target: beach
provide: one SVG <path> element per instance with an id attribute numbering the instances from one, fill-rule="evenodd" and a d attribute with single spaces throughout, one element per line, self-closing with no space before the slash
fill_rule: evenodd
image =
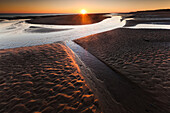
<path id="1" fill-rule="evenodd" d="M 75 40 L 75 42 L 82 46 L 84 48 L 98 58 L 103 62 L 114 70 L 134 83 L 144 90 L 151 93 L 152 97 L 155 98 L 155 102 L 160 103 L 160 108 L 164 109 L 169 111 L 169 106 L 170 104 L 168 100 L 170 99 L 168 95 L 170 95 L 170 87 L 169 85 L 170 81 L 169 77 L 170 73 L 169 69 L 170 65 L 170 52 L 169 37 L 168 33 L 170 32 L 169 30 L 163 30 L 141 29 L 130 29 L 120 28 L 122 29 L 117 29 L 103 33 L 98 34 L 89 36 Z"/>
<path id="2" fill-rule="evenodd" d="M 19 113 L 75 113 L 162 113 L 169 113 L 170 111 L 170 55 L 170 27 L 169 10 L 159 10 L 157 11 L 145 11 L 133 12 L 122 14 L 103 13 L 95 14 L 87 14 L 57 15 L 14 17 L 2 18 L 0 21 L 0 94 L 0 112 Z"/>
<path id="3" fill-rule="evenodd" d="M 0 112 L 18 113 L 19 112 L 40 112 L 44 113 L 48 112 L 71 113 L 75 112 L 90 113 L 101 113 L 99 106 L 98 100 L 93 93 L 86 83 L 77 64 L 73 55 L 67 47 L 63 44 L 57 43 L 53 43 L 55 44 L 50 44 L 39 46 L 28 47 L 11 49 L 0 50 L 0 72 L 1 76 L 0 83 Z"/>

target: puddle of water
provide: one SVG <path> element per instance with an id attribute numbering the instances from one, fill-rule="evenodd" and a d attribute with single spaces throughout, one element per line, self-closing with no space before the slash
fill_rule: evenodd
<path id="1" fill-rule="evenodd" d="M 148 19 L 149 23 L 145 24 L 146 23 L 142 24 L 138 24 L 135 26 L 128 27 L 124 27 L 124 28 L 139 29 L 170 29 L 170 23 L 168 22 L 166 22 L 166 20 L 170 20 L 170 18 L 129 18 L 125 19 L 126 21 L 131 20 L 138 20 L 147 21 Z M 157 20 L 158 22 L 154 22 L 155 20 Z M 161 22 L 164 20 L 165 20 L 165 22 Z M 160 19 L 162 21 L 159 22 L 159 21 Z M 152 22 L 149 21 L 154 21 Z"/>
<path id="2" fill-rule="evenodd" d="M 170 25 L 166 25 L 152 24 L 138 24 L 138 25 L 131 27 L 125 27 L 125 28 L 138 29 L 170 29 Z"/>
<path id="3" fill-rule="evenodd" d="M 131 20 L 170 20 L 170 18 L 130 18 L 132 19 L 128 19 Z"/>

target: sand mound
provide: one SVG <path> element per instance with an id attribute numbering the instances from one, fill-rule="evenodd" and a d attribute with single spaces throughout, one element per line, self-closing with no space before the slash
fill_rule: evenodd
<path id="1" fill-rule="evenodd" d="M 143 89 L 146 91 L 151 92 L 152 96 L 162 104 L 160 107 L 162 109 L 166 109 L 170 112 L 170 106 L 169 108 L 170 102 L 167 100 L 170 100 L 170 78 L 170 48 L 169 37 L 170 31 L 168 30 L 149 30 L 145 29 L 141 30 L 129 29 L 118 29 L 114 30 L 98 34 L 82 38 L 75 40 L 75 42 L 79 44 L 94 55 L 104 62 L 113 69 L 119 72 L 132 81 L 137 84 Z"/>
<path id="2" fill-rule="evenodd" d="M 78 66 L 75 62 L 73 58 L 69 53 L 64 45 L 60 44 L 47 44 L 47 45 L 19 48 L 14 49 L 0 50 L 0 94 L 0 112 L 7 112 L 14 113 L 25 112 L 23 113 L 32 112 L 37 112 L 48 113 L 46 112 L 54 113 L 58 112 L 59 113 L 81 113 L 79 112 L 86 113 L 96 113 L 100 112 L 98 100 L 94 96 L 93 92 L 89 88 L 85 82 L 81 74 Z"/>

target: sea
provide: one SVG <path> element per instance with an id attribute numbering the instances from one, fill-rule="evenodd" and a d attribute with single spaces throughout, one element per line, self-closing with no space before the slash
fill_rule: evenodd
<path id="1" fill-rule="evenodd" d="M 68 13 L 70 14 L 64 13 L 0 13 L 0 17 L 21 17 L 34 16 L 49 16 L 62 15 L 68 15 L 77 14 L 75 13 Z"/>

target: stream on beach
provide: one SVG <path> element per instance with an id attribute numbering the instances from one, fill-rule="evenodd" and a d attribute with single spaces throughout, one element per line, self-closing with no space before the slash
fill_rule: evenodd
<path id="1" fill-rule="evenodd" d="M 98 33 L 103 32 L 117 28 L 122 27 L 125 25 L 125 21 L 120 22 L 121 18 L 120 16 L 113 16 L 112 18 L 108 18 L 98 23 L 86 25 L 48 25 L 30 24 L 25 22 L 26 20 L 27 19 L 13 20 L 5 20 L 1 22 L 0 23 L 0 49 L 12 48 L 21 47 L 38 45 L 47 44 L 59 41 L 64 41 L 71 40 L 90 35 Z"/>

